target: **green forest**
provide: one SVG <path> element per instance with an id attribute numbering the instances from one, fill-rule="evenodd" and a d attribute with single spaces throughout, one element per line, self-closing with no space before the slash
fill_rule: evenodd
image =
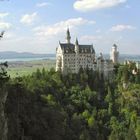
<path id="1" fill-rule="evenodd" d="M 106 79 L 96 71 L 89 70 L 88 67 L 86 70 L 80 69 L 79 74 L 70 74 L 64 75 L 60 72 L 56 72 L 53 68 L 49 70 L 44 69 L 40 70 L 38 69 L 30 75 L 21 77 L 10 78 L 8 75 L 6 70 L 7 64 L 1 64 L 0 73 L 0 92 L 8 93 L 4 109 L 5 115 L 7 119 L 8 134 L 8 140 L 140 140 L 140 72 L 138 71 L 136 75 L 132 74 L 132 70 L 135 69 L 135 64 L 124 65 L 118 64 L 114 67 L 114 72 Z"/>

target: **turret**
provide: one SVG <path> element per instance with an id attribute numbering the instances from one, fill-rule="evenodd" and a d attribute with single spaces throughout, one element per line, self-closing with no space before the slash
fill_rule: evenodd
<path id="1" fill-rule="evenodd" d="M 76 54 L 79 53 L 79 45 L 77 37 L 76 39 L 75 46 L 75 50 Z"/>
<path id="2" fill-rule="evenodd" d="M 71 38 L 69 28 L 67 29 L 66 40 L 69 45 L 70 43 Z"/>
<path id="3" fill-rule="evenodd" d="M 118 45 L 114 44 L 111 51 L 110 55 L 110 59 L 111 59 L 113 63 L 118 63 L 119 52 L 117 50 L 117 46 Z"/>

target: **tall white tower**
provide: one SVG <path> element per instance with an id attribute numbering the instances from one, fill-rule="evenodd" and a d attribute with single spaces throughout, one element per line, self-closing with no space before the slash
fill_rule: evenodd
<path id="1" fill-rule="evenodd" d="M 119 52 L 117 50 L 117 46 L 118 45 L 114 44 L 111 51 L 110 56 L 110 58 L 114 64 L 118 63 Z"/>

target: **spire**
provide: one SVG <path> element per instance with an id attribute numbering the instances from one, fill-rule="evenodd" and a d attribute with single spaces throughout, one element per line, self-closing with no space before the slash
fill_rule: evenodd
<path id="1" fill-rule="evenodd" d="M 80 44 L 78 43 L 78 39 L 76 38 L 75 46 L 76 45 Z"/>
<path id="2" fill-rule="evenodd" d="M 66 38 L 68 45 L 70 42 L 71 38 L 69 28 L 67 30 Z"/>
<path id="3" fill-rule="evenodd" d="M 79 46 L 78 39 L 76 37 L 75 46 L 75 51 L 77 55 L 79 52 Z"/>

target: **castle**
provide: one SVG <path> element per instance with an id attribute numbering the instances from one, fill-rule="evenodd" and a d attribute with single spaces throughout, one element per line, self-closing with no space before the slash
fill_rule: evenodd
<path id="1" fill-rule="evenodd" d="M 104 59 L 102 53 L 100 53 L 99 57 L 96 58 L 95 49 L 94 51 L 93 45 L 83 45 L 79 44 L 77 37 L 75 43 L 76 44 L 71 43 L 71 37 L 69 29 L 67 30 L 66 39 L 66 43 L 63 43 L 59 42 L 59 45 L 57 49 L 56 47 L 56 71 L 60 71 L 65 74 L 70 73 L 78 73 L 80 69 L 80 68 L 85 69 L 87 68 L 90 69 L 97 71 L 107 77 L 113 70 L 114 68 L 114 64 L 118 63 L 118 60 L 119 52 L 117 51 L 117 47 L 114 43 L 114 47 L 113 45 L 110 55 L 110 59 Z"/>

